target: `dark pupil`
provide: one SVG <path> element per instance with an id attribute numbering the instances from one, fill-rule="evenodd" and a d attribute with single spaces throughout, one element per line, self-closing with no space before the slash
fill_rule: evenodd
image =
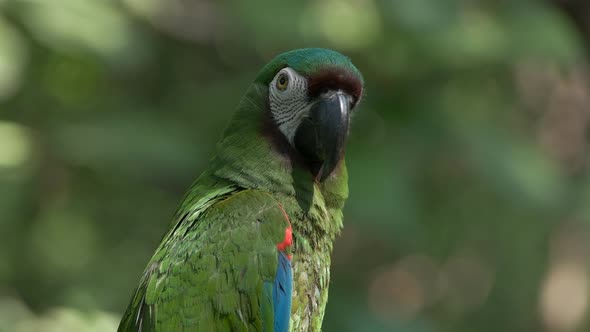
<path id="1" fill-rule="evenodd" d="M 283 77 L 281 77 L 279 81 L 280 85 L 285 85 L 286 83 L 286 79 L 283 75 Z"/>

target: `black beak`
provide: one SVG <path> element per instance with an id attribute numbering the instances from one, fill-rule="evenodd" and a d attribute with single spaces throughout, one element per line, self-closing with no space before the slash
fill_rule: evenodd
<path id="1" fill-rule="evenodd" d="M 349 126 L 351 102 L 352 98 L 347 94 L 341 91 L 325 93 L 314 103 L 307 118 L 303 119 L 296 131 L 294 141 L 294 146 L 304 158 L 319 181 L 324 181 L 333 171 L 343 157 L 346 139 L 348 134 Z"/>

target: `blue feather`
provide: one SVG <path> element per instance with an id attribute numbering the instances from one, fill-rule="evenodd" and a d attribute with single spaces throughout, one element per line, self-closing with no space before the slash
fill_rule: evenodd
<path id="1" fill-rule="evenodd" d="M 289 325 L 291 310 L 292 284 L 292 272 L 291 263 L 284 252 L 279 252 L 279 262 L 273 288 L 274 318 L 274 332 L 287 332 L 289 329 Z"/>

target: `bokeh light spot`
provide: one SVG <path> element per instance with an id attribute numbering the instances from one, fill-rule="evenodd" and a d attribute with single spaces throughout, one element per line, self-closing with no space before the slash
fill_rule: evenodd
<path id="1" fill-rule="evenodd" d="M 21 83 L 24 70 L 28 55 L 27 49 L 18 32 L 0 17 L 0 101 L 9 97 L 18 91 Z"/>
<path id="2" fill-rule="evenodd" d="M 309 36 L 314 35 L 319 31 L 324 37 L 335 45 L 340 48 L 349 49 L 361 48 L 369 45 L 375 41 L 379 35 L 381 28 L 381 24 L 379 16 L 374 3 L 370 0 L 350 0 L 344 1 L 326 0 L 324 1 L 319 1 L 308 7 L 308 12 L 304 15 L 301 25 L 303 34 Z"/>
<path id="3" fill-rule="evenodd" d="M 0 168 L 14 168 L 22 166 L 31 156 L 32 148 L 32 144 L 30 135 L 24 126 L 12 122 L 0 121 Z"/>
<path id="4" fill-rule="evenodd" d="M 465 248 L 460 250 L 449 258 L 442 268 L 438 281 L 440 295 L 445 305 L 446 309 L 456 314 L 463 314 L 473 310 L 484 304 L 492 288 L 494 280 L 494 272 L 492 268 L 482 256 L 473 249 Z"/>
<path id="5" fill-rule="evenodd" d="M 573 331 L 583 319 L 588 306 L 589 277 L 585 267 L 575 263 L 571 262 L 563 264 L 559 264 L 552 267 L 543 283 L 540 304 L 544 322 L 548 329 L 552 331 Z"/>
<path id="6" fill-rule="evenodd" d="M 413 255 L 404 258 L 397 263 L 391 266 L 381 270 L 376 273 L 369 286 L 369 304 L 372 311 L 384 320 L 397 319 L 406 320 L 414 318 L 424 307 L 432 303 L 435 295 L 435 280 L 438 270 L 436 263 L 430 257 L 419 255 Z"/>

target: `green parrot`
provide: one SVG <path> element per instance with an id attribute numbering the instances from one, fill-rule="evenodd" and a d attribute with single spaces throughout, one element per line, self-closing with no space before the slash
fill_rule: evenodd
<path id="1" fill-rule="evenodd" d="M 363 93 L 363 79 L 359 71 L 348 58 L 333 50 L 314 48 L 295 50 L 280 54 L 263 67 L 239 104 L 231 121 L 218 144 L 209 165 L 190 188 L 174 217 L 171 225 L 149 262 L 120 324 L 118 331 L 265 331 L 320 331 L 327 301 L 330 276 L 330 257 L 334 240 L 342 228 L 342 209 L 348 194 L 347 176 L 344 154 L 351 116 Z"/>

